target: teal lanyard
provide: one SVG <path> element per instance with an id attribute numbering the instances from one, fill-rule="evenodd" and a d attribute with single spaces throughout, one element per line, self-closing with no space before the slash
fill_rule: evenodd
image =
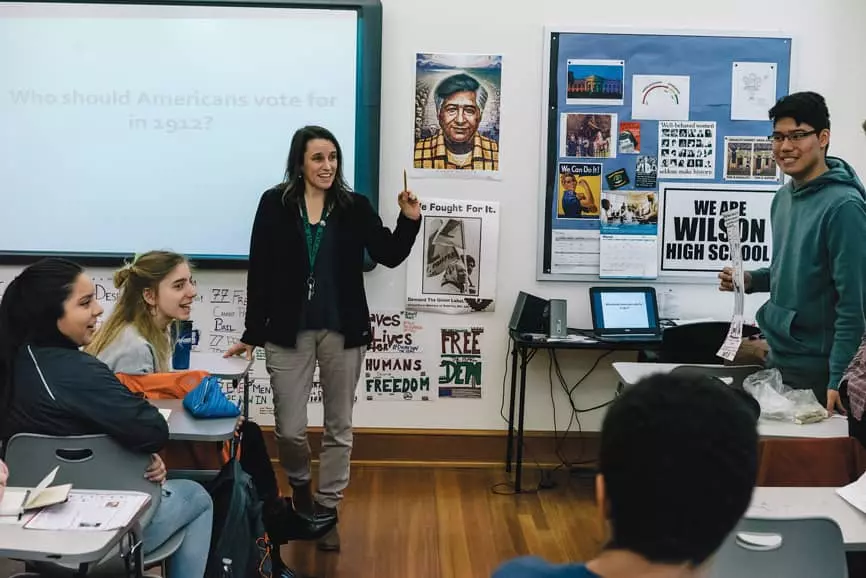
<path id="1" fill-rule="evenodd" d="M 318 253 L 326 224 L 326 220 L 330 211 L 326 208 L 323 212 L 319 221 L 316 232 L 314 237 L 306 208 L 306 204 L 302 199 L 301 204 L 306 243 L 310 266 L 310 272 L 307 280 L 308 292 L 308 300 L 312 299 L 315 289 L 315 283 L 314 274 L 316 258 Z"/>

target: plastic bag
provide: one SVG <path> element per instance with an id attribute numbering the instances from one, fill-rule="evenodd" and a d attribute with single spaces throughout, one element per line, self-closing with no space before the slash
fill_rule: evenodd
<path id="1" fill-rule="evenodd" d="M 819 422 L 828 417 L 826 409 L 821 406 L 812 390 L 808 389 L 793 389 L 785 385 L 782 381 L 781 373 L 776 369 L 758 371 L 747 377 L 743 384 L 744 389 L 758 401 L 761 409 L 761 418 L 782 421 L 791 421 L 798 424 Z"/>

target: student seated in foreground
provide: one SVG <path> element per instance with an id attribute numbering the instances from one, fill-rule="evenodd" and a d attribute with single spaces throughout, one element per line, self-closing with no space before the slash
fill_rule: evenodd
<path id="1" fill-rule="evenodd" d="M 142 475 L 152 482 L 163 485 L 162 499 L 148 525 L 143 528 L 144 554 L 155 550 L 180 529 L 186 529 L 182 545 L 169 561 L 170 576 L 198 578 L 203 576 L 210 546 L 213 514 L 212 499 L 202 486 L 191 480 L 166 480 L 166 468 L 157 454 L 169 440 L 167 422 L 155 407 L 126 388 L 105 364 L 79 349 L 91 342 L 97 320 L 104 310 L 96 300 L 93 282 L 78 264 L 62 259 L 49 258 L 29 266 L 8 285 L 0 303 L 0 438 L 5 442 L 15 434 L 24 433 L 65 436 L 107 434 L 128 450 L 152 455 L 151 465 Z"/>
<path id="2" fill-rule="evenodd" d="M 746 512 L 757 476 L 757 415 L 739 394 L 714 379 L 697 376 L 654 375 L 629 388 L 611 407 L 603 423 L 596 490 L 600 510 L 609 523 L 610 540 L 601 553 L 586 564 L 553 565 L 535 557 L 518 558 L 502 565 L 494 574 L 494 578 L 674 578 L 703 577 L 713 555 Z"/>

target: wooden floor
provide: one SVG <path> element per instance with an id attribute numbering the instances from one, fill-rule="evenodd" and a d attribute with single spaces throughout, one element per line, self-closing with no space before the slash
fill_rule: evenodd
<path id="1" fill-rule="evenodd" d="M 509 492 L 504 472 L 498 469 L 470 470 L 387 468 L 355 468 L 343 505 L 339 524 L 343 547 L 340 554 L 318 553 L 312 544 L 294 542 L 282 548 L 284 560 L 305 575 L 326 578 L 487 578 L 500 563 L 518 555 L 533 554 L 558 562 L 587 560 L 600 548 L 600 531 L 596 521 L 592 480 L 571 480 L 567 475 L 557 476 L 557 488 L 519 495 L 496 495 L 494 491 Z M 524 479 L 534 489 L 536 472 L 528 472 Z"/>
<path id="2" fill-rule="evenodd" d="M 555 477 L 556 488 L 512 496 L 502 469 L 459 469 L 354 467 L 350 486 L 342 507 L 339 527 L 343 545 L 341 553 L 319 553 L 311 543 L 290 543 L 282 548 L 283 559 L 306 576 L 323 578 L 486 578 L 502 562 L 518 555 L 535 554 L 556 562 L 587 560 L 600 548 L 600 531 L 596 519 L 591 480 L 571 478 L 563 472 Z M 526 471 L 523 482 L 533 491 L 538 478 L 536 471 Z M 0 561 L 0 576 L 8 576 L 12 570 Z"/>

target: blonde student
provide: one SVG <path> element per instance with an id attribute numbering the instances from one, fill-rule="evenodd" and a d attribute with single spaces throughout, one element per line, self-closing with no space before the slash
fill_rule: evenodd
<path id="1" fill-rule="evenodd" d="M 196 297 L 196 290 L 189 261 L 181 254 L 165 251 L 150 251 L 140 255 L 115 273 L 114 280 L 119 296 L 114 309 L 95 336 L 87 351 L 97 357 L 115 373 L 140 376 L 166 383 L 160 390 L 171 389 L 179 397 L 185 394 L 179 383 L 158 374 L 171 371 L 172 344 L 170 338 L 170 327 L 174 321 L 190 319 L 191 309 Z M 294 516 L 280 496 L 276 480 L 260 430 L 255 424 L 239 419 L 238 427 L 244 431 L 243 441 L 246 460 L 243 466 L 250 468 L 260 498 L 264 504 L 264 518 L 272 538 L 291 539 L 314 539 L 336 523 L 335 517 L 321 516 L 315 520 Z M 273 561 L 282 567 L 282 562 L 275 552 Z M 129 388 L 131 380 L 118 376 Z"/>
<path id="2" fill-rule="evenodd" d="M 167 251 L 150 251 L 136 257 L 133 261 L 115 273 L 114 283 L 119 292 L 119 298 L 111 314 L 96 334 L 87 351 L 96 356 L 115 372 L 136 375 L 171 371 L 172 345 L 170 335 L 170 324 L 176 320 L 186 320 L 190 318 L 192 305 L 197 295 L 189 262 L 185 256 Z"/>

